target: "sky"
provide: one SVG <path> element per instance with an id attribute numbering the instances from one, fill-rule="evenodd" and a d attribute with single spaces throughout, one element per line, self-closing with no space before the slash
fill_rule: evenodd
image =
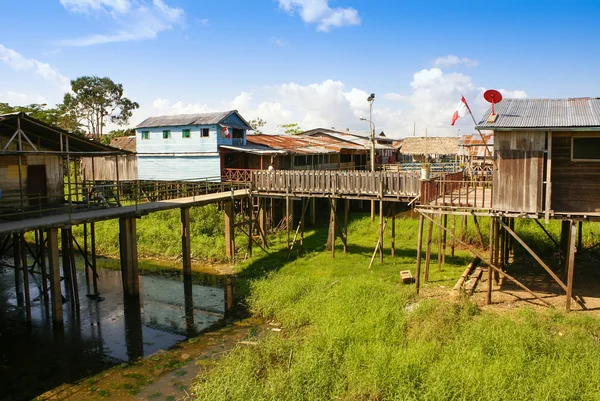
<path id="1" fill-rule="evenodd" d="M 465 115 L 452 127 L 449 122 L 462 94 L 478 120 L 488 107 L 482 95 L 486 89 L 498 89 L 505 98 L 541 98 L 594 97 L 600 95 L 600 31 L 595 27 L 600 19 L 600 1 L 527 1 L 285 0 L 0 0 L 0 101 L 15 105 L 60 103 L 70 87 L 70 80 L 82 76 L 106 76 L 124 85 L 126 96 L 140 104 L 129 124 L 133 126 L 150 116 L 237 109 L 246 120 L 261 118 L 267 122 L 264 133 L 281 133 L 280 124 L 297 123 L 302 129 L 332 128 L 369 131 L 369 123 L 359 119 L 369 117 L 368 94 L 375 93 L 371 117 L 376 130 L 392 137 L 419 136 L 449 136 L 473 133 L 473 120 Z"/>

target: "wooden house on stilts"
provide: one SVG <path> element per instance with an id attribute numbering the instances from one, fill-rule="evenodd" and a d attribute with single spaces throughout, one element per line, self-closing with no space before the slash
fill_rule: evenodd
<path id="1" fill-rule="evenodd" d="M 568 99 L 505 99 L 495 105 L 495 115 L 490 107 L 476 128 L 493 132 L 494 169 L 492 187 L 478 187 L 466 182 L 423 183 L 433 188 L 427 195 L 422 189 L 419 210 L 431 224 L 438 224 L 433 216 L 437 214 L 473 215 L 477 224 L 477 216 L 491 216 L 489 256 L 471 249 L 474 254 L 488 264 L 488 288 L 487 301 L 491 302 L 493 285 L 509 279 L 544 303 L 548 302 L 513 277 L 507 268 L 509 245 L 517 244 L 530 254 L 566 294 L 566 309 L 570 311 L 572 301 L 585 308 L 584 302 L 574 296 L 573 289 L 576 251 L 581 248 L 581 231 L 583 222 L 600 220 L 600 98 L 572 98 Z M 554 264 L 543 260 L 514 229 L 514 219 L 532 219 L 557 247 L 561 258 Z M 553 219 L 562 221 L 561 240 L 554 239 L 540 220 L 547 222 Z M 484 238 L 477 225 L 480 239 Z M 420 255 L 416 267 L 420 269 Z"/>

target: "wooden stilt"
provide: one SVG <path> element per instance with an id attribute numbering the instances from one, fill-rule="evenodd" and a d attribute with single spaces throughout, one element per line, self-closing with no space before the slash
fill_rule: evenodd
<path id="1" fill-rule="evenodd" d="M 263 247 L 268 247 L 266 234 L 267 232 L 267 202 L 266 198 L 259 198 L 259 206 L 258 223 L 258 227 L 263 245 Z"/>
<path id="2" fill-rule="evenodd" d="M 138 266 L 137 249 L 136 226 L 136 219 L 131 217 L 119 217 L 120 233 L 119 231 L 121 268 L 122 276 L 124 298 L 139 298 L 139 283 Z"/>
<path id="3" fill-rule="evenodd" d="M 415 271 L 415 281 L 417 295 L 419 293 L 420 281 L 421 264 L 422 244 L 423 235 L 424 219 L 423 215 L 420 215 L 419 222 L 418 234 L 417 247 L 417 259 Z"/>
<path id="4" fill-rule="evenodd" d="M 371 200 L 371 221 L 374 222 L 375 220 L 375 200 Z"/>
<path id="5" fill-rule="evenodd" d="M 466 215 L 465 214 L 462 218 L 461 227 L 460 237 L 460 241 L 464 241 L 465 239 L 465 235 L 467 231 L 468 216 Z"/>
<path id="6" fill-rule="evenodd" d="M 80 305 L 78 288 L 78 284 L 76 266 L 74 251 L 73 246 L 73 240 L 72 229 L 69 229 L 68 233 L 69 237 L 69 252 L 70 263 L 69 265 L 71 269 L 71 274 L 73 290 L 73 299 L 72 305 L 78 312 L 80 309 Z"/>
<path id="7" fill-rule="evenodd" d="M 22 245 L 20 239 L 20 235 L 17 233 L 13 233 L 13 257 L 15 289 L 18 307 L 23 305 L 23 296 L 21 280 L 21 249 Z"/>
<path id="8" fill-rule="evenodd" d="M 437 271 L 441 273 L 442 253 L 442 230 L 441 225 L 443 222 L 443 216 L 441 213 L 439 216 L 440 224 L 439 228 L 438 226 L 437 245 Z"/>
<path id="9" fill-rule="evenodd" d="M 289 252 L 290 248 L 290 224 L 291 226 L 290 217 L 290 197 L 286 195 L 285 202 L 285 209 L 286 229 L 286 244 L 288 252 Z"/>
<path id="10" fill-rule="evenodd" d="M 446 230 L 442 230 L 442 264 L 446 264 L 446 253 L 447 239 L 447 235 Z M 448 219 L 448 215 L 444 213 L 443 218 L 443 227 L 447 229 Z"/>
<path id="11" fill-rule="evenodd" d="M 248 199 L 248 214 L 248 239 L 247 252 L 249 257 L 252 257 L 252 246 L 253 242 L 252 238 L 253 230 L 253 204 L 252 195 L 250 195 Z"/>
<path id="12" fill-rule="evenodd" d="M 29 277 L 27 256 L 25 238 L 24 234 L 20 234 L 21 248 L 20 246 L 21 254 L 23 280 L 24 296 L 25 300 L 26 318 L 28 324 L 31 324 L 31 304 L 29 282 Z"/>
<path id="13" fill-rule="evenodd" d="M 396 203 L 392 201 L 391 208 L 391 216 L 392 220 L 391 233 L 391 257 L 395 259 L 395 235 L 396 215 Z"/>
<path id="14" fill-rule="evenodd" d="M 61 228 L 61 247 L 62 267 L 64 279 L 65 292 L 65 296 L 67 301 L 71 302 L 71 306 L 74 306 L 72 302 L 73 298 L 73 290 L 70 264 L 71 264 L 70 252 L 69 243 L 70 236 L 68 232 L 69 228 Z"/>
<path id="15" fill-rule="evenodd" d="M 92 256 L 91 254 L 92 266 L 92 279 L 94 295 L 99 295 L 98 287 L 98 283 L 96 257 L 96 252 L 95 229 L 95 223 L 91 221 L 90 226 L 90 232 L 91 250 Z"/>
<path id="16" fill-rule="evenodd" d="M 303 247 L 304 243 L 304 236 L 305 218 L 305 214 L 307 206 L 310 204 L 310 199 L 303 199 L 302 202 L 302 213 L 300 221 L 300 237 L 299 252 L 300 256 L 303 253 L 304 249 Z"/>
<path id="17" fill-rule="evenodd" d="M 229 262 L 234 263 L 235 259 L 235 242 L 234 219 L 235 221 L 233 206 L 233 201 L 228 201 L 224 203 L 224 211 L 225 239 L 226 256 L 231 261 Z"/>
<path id="18" fill-rule="evenodd" d="M 384 263 L 383 262 L 384 237 L 384 228 L 383 224 L 384 204 L 383 200 L 380 201 L 379 216 L 379 254 L 380 264 Z"/>
<path id="19" fill-rule="evenodd" d="M 578 221 L 578 226 L 577 224 L 578 229 L 577 234 L 577 246 L 578 250 L 581 250 L 582 248 L 582 221 Z"/>
<path id="20" fill-rule="evenodd" d="M 313 227 L 316 223 L 316 198 L 312 197 L 314 198 L 310 198 L 310 223 Z"/>
<path id="21" fill-rule="evenodd" d="M 83 225 L 83 249 L 84 257 L 87 258 L 88 256 L 88 226 L 85 222 Z M 87 263 L 84 263 L 85 278 L 86 284 L 86 288 L 87 294 L 90 294 L 90 287 L 89 272 L 90 268 Z"/>
<path id="22" fill-rule="evenodd" d="M 455 239 L 456 221 L 456 215 L 453 214 L 452 216 L 451 233 L 451 257 L 454 258 L 455 254 L 455 242 L 454 237 Z"/>
<path id="23" fill-rule="evenodd" d="M 335 205 L 336 199 L 329 199 L 330 207 L 330 216 L 329 227 L 328 236 L 329 234 L 328 243 L 328 248 L 331 252 L 332 259 L 335 257 L 335 242 L 336 238 L 335 221 Z"/>
<path id="24" fill-rule="evenodd" d="M 474 212 L 470 213 L 472 214 L 474 222 L 480 243 L 482 251 L 484 248 L 485 250 L 485 245 L 481 229 L 480 228 L 479 223 L 477 217 Z"/>
<path id="25" fill-rule="evenodd" d="M 62 298 L 61 289 L 60 264 L 59 260 L 58 239 L 58 228 L 52 228 L 47 230 L 47 242 L 50 282 L 50 290 L 52 309 L 52 320 L 55 325 L 63 325 L 63 320 Z"/>
<path id="26" fill-rule="evenodd" d="M 39 230 L 39 238 L 40 244 L 39 248 L 40 256 L 40 265 L 42 280 L 42 285 L 43 299 L 46 311 L 46 313 L 48 312 L 49 302 L 48 288 L 48 284 L 47 279 L 48 281 L 47 271 L 46 264 L 47 266 L 46 259 L 46 246 L 44 238 L 44 230 Z"/>
<path id="27" fill-rule="evenodd" d="M 343 229 L 344 245 L 344 253 L 347 253 L 348 231 L 348 223 L 349 203 L 350 203 L 349 199 L 344 199 L 344 225 Z"/>
<path id="28" fill-rule="evenodd" d="M 568 313 L 571 309 L 571 302 L 573 290 L 574 268 L 575 257 L 576 249 L 576 242 L 577 228 L 572 221 L 570 223 L 568 252 L 567 263 L 567 270 L 568 274 L 567 279 L 566 302 L 566 310 Z"/>
<path id="29" fill-rule="evenodd" d="M 184 284 L 184 302 L 186 326 L 186 330 L 189 332 L 193 332 L 194 325 L 192 283 L 191 243 L 190 228 L 190 207 L 185 207 L 180 209 L 181 225 L 182 257 L 182 264 Z"/>
<path id="30" fill-rule="evenodd" d="M 501 269 L 502 269 L 502 265 L 500 261 L 500 225 L 497 218 L 493 218 L 495 222 L 494 227 L 494 242 L 493 246 L 494 252 L 493 263 Z M 499 275 L 496 271 L 493 276 L 495 285 L 499 285 Z"/>
<path id="31" fill-rule="evenodd" d="M 494 263 L 493 257 L 494 255 L 494 239 L 495 227 L 496 221 L 494 217 L 490 217 L 490 235 L 489 254 L 490 264 Z M 492 302 L 493 277 L 493 270 L 491 266 L 488 266 L 487 285 L 487 293 L 486 302 L 489 306 Z"/>
<path id="32" fill-rule="evenodd" d="M 426 244 L 426 259 L 424 273 L 424 282 L 427 283 L 429 279 L 429 271 L 431 255 L 431 245 L 432 241 L 433 223 L 434 225 L 432 218 L 430 218 L 428 229 Z"/>

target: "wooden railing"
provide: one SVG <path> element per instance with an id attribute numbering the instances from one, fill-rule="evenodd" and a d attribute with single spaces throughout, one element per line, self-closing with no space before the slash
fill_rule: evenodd
<path id="1" fill-rule="evenodd" d="M 386 164 L 381 167 L 386 171 L 394 172 L 413 171 L 420 171 L 424 163 L 396 163 L 392 164 Z M 459 164 L 452 162 L 447 163 L 429 163 L 429 168 L 432 173 L 450 173 L 457 172 L 461 170 Z"/>
<path id="2" fill-rule="evenodd" d="M 282 170 L 273 172 L 263 171 L 251 171 L 251 180 L 252 190 L 259 193 L 272 194 L 318 194 L 324 196 L 332 196 L 330 195 L 382 198 L 386 197 L 405 198 L 417 197 L 420 190 L 420 181 L 418 173 L 400 173 L 353 171 L 319 171 L 315 170 L 307 171 Z"/>
<path id="3" fill-rule="evenodd" d="M 467 180 L 461 171 L 460 173 L 453 173 L 427 180 L 421 182 L 421 194 L 419 200 L 419 204 L 433 206 L 443 206 L 466 207 L 472 209 L 490 209 L 494 206 L 492 202 L 493 190 L 492 180 Z"/>
<path id="4" fill-rule="evenodd" d="M 226 168 L 222 170 L 221 180 L 225 182 L 236 182 L 234 183 L 250 182 L 251 178 L 251 172 L 256 171 L 260 171 L 255 169 L 242 169 Z"/>
<path id="5" fill-rule="evenodd" d="M 290 169 L 295 170 L 355 170 L 355 162 L 344 162 L 342 163 L 330 163 L 315 165 L 298 166 L 294 166 Z"/>

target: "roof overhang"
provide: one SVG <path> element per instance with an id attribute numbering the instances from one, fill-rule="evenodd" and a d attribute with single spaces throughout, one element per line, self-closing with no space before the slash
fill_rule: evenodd
<path id="1" fill-rule="evenodd" d="M 265 147 L 254 147 L 242 146 L 224 145 L 220 145 L 220 148 L 223 149 L 257 155 L 284 155 L 288 152 L 281 150 L 277 150 Z"/>

